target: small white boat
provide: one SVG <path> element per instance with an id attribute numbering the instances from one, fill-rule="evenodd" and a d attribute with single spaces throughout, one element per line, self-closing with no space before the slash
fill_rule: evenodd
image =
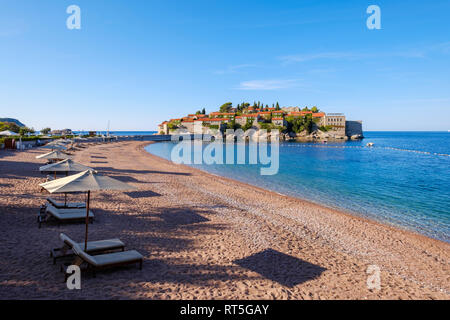
<path id="1" fill-rule="evenodd" d="M 373 142 L 369 142 L 369 144 L 368 142 L 366 146 L 369 147 L 373 147 L 374 145 L 374 143 Z"/>

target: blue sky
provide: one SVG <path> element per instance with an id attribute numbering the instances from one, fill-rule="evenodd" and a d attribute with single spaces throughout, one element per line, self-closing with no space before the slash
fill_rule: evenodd
<path id="1" fill-rule="evenodd" d="M 0 0 L 0 117 L 14 117 L 38 130 L 45 127 L 79 130 L 105 130 L 110 119 L 112 130 L 154 130 L 160 121 L 184 115 L 205 107 L 208 112 L 214 111 L 225 102 L 259 101 L 270 105 L 278 100 L 282 106 L 317 106 L 327 112 L 344 112 L 349 119 L 364 120 L 364 130 L 450 130 L 450 1 L 301 1 L 235 1 L 69 0 Z M 81 7 L 81 30 L 67 30 L 66 25 L 66 8 L 73 3 Z M 381 30 L 368 30 L 366 26 L 366 7 L 376 3 L 381 9 Z"/>

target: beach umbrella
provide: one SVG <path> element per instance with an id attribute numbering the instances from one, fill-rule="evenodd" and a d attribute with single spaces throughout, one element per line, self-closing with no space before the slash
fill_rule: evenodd
<path id="1" fill-rule="evenodd" d="M 46 145 L 61 145 L 63 144 L 63 140 L 61 139 L 57 139 L 59 140 L 53 140 L 47 143 Z"/>
<path id="2" fill-rule="evenodd" d="M 71 157 L 63 152 L 57 150 L 48 153 L 37 156 L 36 155 L 36 159 L 42 159 L 55 160 L 59 160 L 70 159 Z"/>
<path id="3" fill-rule="evenodd" d="M 59 162 L 54 163 L 39 167 L 40 172 L 54 172 L 55 178 L 56 180 L 56 173 L 59 172 L 65 172 L 67 176 L 69 172 L 80 172 L 90 170 L 94 170 L 91 168 L 76 162 L 70 159 L 66 159 Z M 66 206 L 67 204 L 67 193 L 64 193 L 65 197 L 65 201 L 64 202 Z"/>
<path id="4" fill-rule="evenodd" d="M 137 188 L 121 181 L 99 174 L 91 169 L 83 172 L 63 178 L 40 184 L 39 185 L 51 193 L 60 193 L 83 192 L 87 192 L 86 207 L 86 221 L 85 244 L 85 250 L 87 250 L 88 234 L 89 215 L 90 195 L 91 191 L 100 191 L 115 190 L 119 191 L 132 190 L 137 190 Z"/>
<path id="5" fill-rule="evenodd" d="M 59 162 L 43 166 L 38 169 L 42 172 L 80 172 L 90 170 L 94 170 L 91 168 L 76 162 L 68 158 Z"/>
<path id="6" fill-rule="evenodd" d="M 9 130 L 4 130 L 6 131 L 1 131 L 0 134 L 0 136 L 14 136 L 19 134 L 13 132 Z"/>
<path id="7" fill-rule="evenodd" d="M 43 166 L 42 166 L 38 169 L 42 172 L 55 172 L 55 179 L 56 177 L 56 172 L 66 172 L 67 174 L 70 172 L 80 172 L 88 170 L 94 170 L 91 168 L 76 162 L 68 158 L 61 161 Z"/>
<path id="8" fill-rule="evenodd" d="M 44 148 L 55 150 L 64 150 L 68 149 L 64 146 L 60 144 L 55 144 L 57 143 L 53 144 L 49 143 L 50 144 L 47 144 L 41 147 Z"/>

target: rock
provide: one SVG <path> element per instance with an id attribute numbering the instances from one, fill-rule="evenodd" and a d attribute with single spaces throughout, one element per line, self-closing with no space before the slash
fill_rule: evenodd
<path id="1" fill-rule="evenodd" d="M 361 134 L 357 134 L 353 135 L 349 138 L 352 140 L 359 140 L 363 139 L 363 135 Z"/>

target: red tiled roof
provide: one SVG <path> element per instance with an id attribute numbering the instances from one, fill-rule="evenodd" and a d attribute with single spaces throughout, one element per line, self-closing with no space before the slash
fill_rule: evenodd
<path id="1" fill-rule="evenodd" d="M 224 121 L 228 119 L 218 118 L 209 118 L 207 119 L 202 119 L 202 121 L 209 122 L 216 122 L 221 121 L 219 122 Z"/>
<path id="2" fill-rule="evenodd" d="M 279 118 L 272 118 L 272 120 L 281 120 L 285 119 L 281 117 Z"/>
<path id="3" fill-rule="evenodd" d="M 313 115 L 311 116 L 316 117 L 324 117 L 325 115 L 325 113 L 313 113 Z"/>
<path id="4" fill-rule="evenodd" d="M 270 111 L 267 111 L 263 112 L 259 112 L 259 114 L 271 114 L 271 112 Z"/>

